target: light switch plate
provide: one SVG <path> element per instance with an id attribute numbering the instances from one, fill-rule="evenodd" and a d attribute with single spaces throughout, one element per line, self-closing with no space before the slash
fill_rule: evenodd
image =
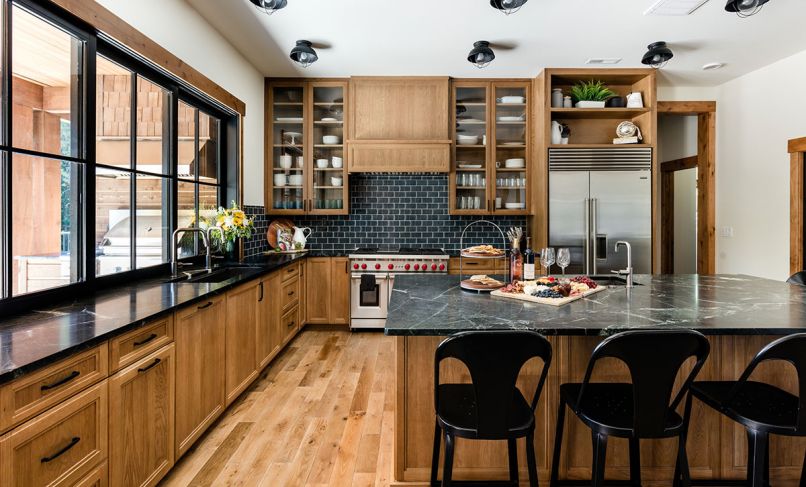
<path id="1" fill-rule="evenodd" d="M 720 237 L 728 238 L 732 238 L 734 235 L 734 231 L 733 227 L 721 227 L 720 232 Z"/>

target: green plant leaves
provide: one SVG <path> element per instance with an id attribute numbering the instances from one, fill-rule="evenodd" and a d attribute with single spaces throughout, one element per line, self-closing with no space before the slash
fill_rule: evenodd
<path id="1" fill-rule="evenodd" d="M 576 102 L 581 101 L 604 101 L 617 95 L 617 94 L 605 86 L 604 82 L 600 80 L 592 80 L 588 81 L 580 81 L 571 88 L 571 96 Z"/>

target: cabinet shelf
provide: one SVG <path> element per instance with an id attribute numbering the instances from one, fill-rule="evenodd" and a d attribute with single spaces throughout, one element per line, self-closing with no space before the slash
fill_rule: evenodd
<path id="1" fill-rule="evenodd" d="M 457 100 L 456 103 L 457 106 L 462 106 L 469 107 L 467 106 L 474 107 L 485 107 L 487 103 L 483 102 L 464 102 L 460 100 Z"/>
<path id="2" fill-rule="evenodd" d="M 651 108 L 551 108 L 552 119 L 609 119 L 630 118 L 650 112 Z"/>
<path id="3" fill-rule="evenodd" d="M 486 186 L 465 186 L 457 185 L 456 188 L 458 190 L 486 190 Z"/>
<path id="4" fill-rule="evenodd" d="M 457 149 L 461 148 L 474 149 L 482 148 L 486 148 L 486 146 L 484 145 L 478 145 L 460 144 L 456 144 Z"/>
<path id="5" fill-rule="evenodd" d="M 314 144 L 314 148 L 335 149 L 343 148 L 343 144 Z"/>
<path id="6" fill-rule="evenodd" d="M 345 104 L 342 102 L 316 102 L 312 105 L 321 107 L 328 106 L 326 107 L 333 106 L 342 106 Z"/>
<path id="7" fill-rule="evenodd" d="M 339 126 L 343 125 L 343 121 L 314 121 L 314 125 L 331 126 Z"/>
<path id="8" fill-rule="evenodd" d="M 526 148 L 526 144 L 522 144 L 514 145 L 516 144 L 510 145 L 496 144 L 496 149 L 522 149 Z"/>
<path id="9" fill-rule="evenodd" d="M 637 144 L 611 144 L 604 143 L 602 144 L 550 144 L 547 148 L 554 149 L 567 148 L 567 149 L 610 148 L 649 148 L 654 146 L 651 144 L 645 144 L 641 143 Z"/>
<path id="10" fill-rule="evenodd" d="M 302 102 L 274 102 L 274 106 L 302 106 L 305 104 Z"/>

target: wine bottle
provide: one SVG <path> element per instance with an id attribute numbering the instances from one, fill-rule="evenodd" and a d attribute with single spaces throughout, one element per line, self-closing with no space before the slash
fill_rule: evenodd
<path id="1" fill-rule="evenodd" d="M 520 251 L 520 240 L 512 240 L 512 247 L 510 257 L 510 274 L 511 282 L 519 281 L 523 280 L 523 256 Z"/>
<path id="2" fill-rule="evenodd" d="M 531 237 L 527 237 L 527 241 L 526 248 L 523 254 L 524 265 L 523 276 L 524 280 L 535 280 L 535 255 L 531 247 Z"/>

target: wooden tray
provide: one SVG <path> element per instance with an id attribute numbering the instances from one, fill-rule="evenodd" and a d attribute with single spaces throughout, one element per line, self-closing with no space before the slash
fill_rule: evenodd
<path id="1" fill-rule="evenodd" d="M 467 279 L 460 282 L 460 287 L 464 289 L 475 291 L 487 292 L 496 290 L 501 288 L 506 285 L 503 283 L 499 285 L 487 285 L 479 283 Z"/>
<path id="2" fill-rule="evenodd" d="M 561 306 L 589 296 L 607 289 L 607 286 L 599 285 L 597 288 L 589 290 L 584 293 L 578 295 L 561 298 L 540 298 L 520 293 L 516 294 L 512 293 L 506 293 L 499 291 L 493 291 L 490 295 L 523 301 L 556 306 Z"/>
<path id="3" fill-rule="evenodd" d="M 467 252 L 463 250 L 460 254 L 463 257 L 469 258 L 484 259 L 500 259 L 507 257 L 505 250 L 501 255 L 496 255 L 484 253 L 479 253 Z"/>
<path id="4" fill-rule="evenodd" d="M 277 237 L 277 231 L 281 229 L 289 231 L 293 234 L 293 223 L 287 219 L 282 218 L 272 221 L 269 226 L 266 235 L 268 244 L 272 249 L 277 248 L 278 244 Z"/>

